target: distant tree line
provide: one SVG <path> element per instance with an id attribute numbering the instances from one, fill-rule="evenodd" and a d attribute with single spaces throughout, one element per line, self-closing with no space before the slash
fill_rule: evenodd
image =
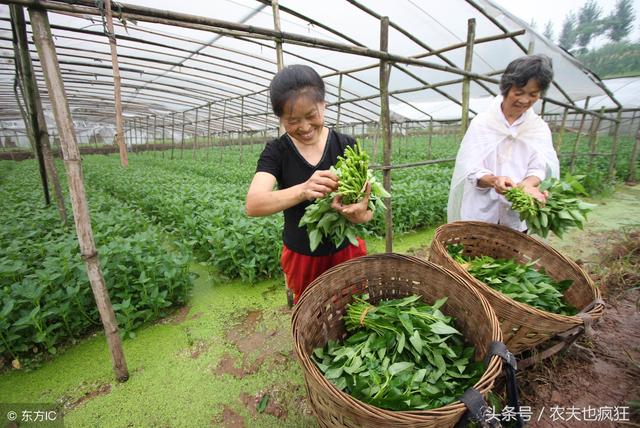
<path id="1" fill-rule="evenodd" d="M 558 45 L 576 56 L 582 63 L 601 77 L 606 77 L 619 75 L 640 74 L 640 43 L 627 40 L 635 22 L 635 12 L 633 8 L 632 0 L 618 0 L 612 12 L 608 16 L 603 16 L 602 10 L 595 0 L 589 0 L 575 13 L 568 14 L 563 23 L 561 31 L 557 41 Z M 609 42 L 597 48 L 589 49 L 589 45 L 596 37 L 605 36 Z M 553 41 L 554 37 L 553 23 L 549 21 L 545 26 L 543 33 L 546 37 Z"/>

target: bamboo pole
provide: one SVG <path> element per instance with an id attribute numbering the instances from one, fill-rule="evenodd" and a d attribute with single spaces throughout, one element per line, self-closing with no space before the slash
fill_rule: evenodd
<path id="1" fill-rule="evenodd" d="M 392 139 L 389 105 L 389 96 L 388 89 L 390 73 L 390 65 L 386 60 L 381 60 L 380 65 L 380 88 L 381 110 L 382 137 L 384 142 L 383 155 L 384 166 L 387 167 L 391 165 Z M 393 228 L 392 205 L 391 198 L 385 198 L 384 201 L 386 206 L 385 219 L 386 228 L 385 237 L 385 246 L 386 252 L 391 253 L 393 250 Z M 388 32 L 389 28 L 389 17 L 382 17 L 380 31 L 380 51 L 385 52 L 388 48 L 389 36 Z M 386 168 L 383 172 L 383 184 L 386 191 L 391 192 L 391 170 Z"/>
<path id="2" fill-rule="evenodd" d="M 590 97 L 586 97 L 584 111 L 580 123 L 576 137 L 573 147 L 570 165 L 570 173 L 573 174 L 575 167 L 576 155 L 583 128 L 587 113 L 586 114 L 586 109 L 588 108 Z"/>
<path id="3" fill-rule="evenodd" d="M 287 32 L 280 32 L 260 27 L 226 21 L 217 19 L 127 4 L 122 4 L 121 9 L 122 17 L 136 20 L 140 22 L 148 22 L 213 32 L 236 37 L 247 37 L 266 40 L 281 39 L 283 42 L 333 51 L 354 54 L 394 62 L 415 65 L 470 77 L 496 84 L 497 80 L 483 75 L 465 72 L 457 67 L 445 66 L 440 64 L 414 59 L 366 48 L 344 44 Z M 49 0 L 8 0 L 9 3 L 15 3 L 30 6 L 44 7 L 51 10 L 63 11 L 82 14 L 99 15 L 92 0 L 74 0 L 80 6 L 54 2 Z"/>
<path id="4" fill-rule="evenodd" d="M 431 118 L 429 122 L 429 131 L 428 144 L 428 148 L 427 159 L 430 159 L 432 156 L 432 145 L 433 125 L 433 118 Z"/>
<path id="5" fill-rule="evenodd" d="M 157 148 L 156 140 L 157 124 L 157 115 L 154 114 L 153 129 L 152 136 L 153 134 L 153 145 L 152 149 L 153 151 L 154 157 L 155 159 Z"/>
<path id="6" fill-rule="evenodd" d="M 592 124 L 592 129 L 590 137 L 590 154 L 588 166 L 589 170 L 591 170 L 595 154 L 597 149 L 598 135 L 599 130 L 601 121 L 601 117 L 596 117 Z"/>
<path id="7" fill-rule="evenodd" d="M 112 360 L 113 369 L 118 381 L 126 381 L 129 375 L 119 334 L 117 322 L 105 284 L 101 269 L 98 255 L 93 237 L 89 208 L 87 203 L 82 173 L 82 163 L 76 139 L 73 123 L 64 89 L 64 84 L 58 68 L 57 58 L 46 11 L 30 8 L 29 10 L 34 40 L 37 48 L 40 61 L 45 72 L 45 78 L 54 114 L 59 131 L 64 161 L 67 171 L 71 201 L 79 244 L 82 257 L 86 265 L 87 273 L 101 318 Z"/>
<path id="8" fill-rule="evenodd" d="M 568 113 L 568 109 L 569 108 L 565 107 L 563 113 L 560 129 L 558 137 L 556 142 L 555 149 L 558 154 L 560 153 L 565 131 L 565 127 Z"/>
<path id="9" fill-rule="evenodd" d="M 227 100 L 225 99 L 223 103 L 223 108 L 222 121 L 220 139 L 220 143 L 223 144 L 226 114 L 227 106 Z M 224 148 L 225 147 L 221 145 L 220 150 L 220 159 L 221 163 L 223 160 Z"/>
<path id="10" fill-rule="evenodd" d="M 636 141 L 632 150 L 629 166 L 629 172 L 627 182 L 635 184 L 637 182 L 636 178 L 636 174 L 638 153 L 640 145 L 640 126 L 636 133 Z"/>
<path id="11" fill-rule="evenodd" d="M 239 133 L 238 132 L 240 147 L 240 163 L 244 162 L 243 161 L 243 149 L 244 143 L 243 145 L 244 133 L 244 97 L 242 97 L 241 100 L 241 118 L 240 116 L 241 123 Z"/>
<path id="12" fill-rule="evenodd" d="M 173 160 L 174 158 L 175 137 L 174 133 L 175 129 L 175 112 L 170 116 L 172 116 L 171 125 L 171 155 L 170 159 Z"/>
<path id="13" fill-rule="evenodd" d="M 120 159 L 122 167 L 128 167 L 128 157 L 124 140 L 124 130 L 122 108 L 121 83 L 120 69 L 119 69 L 116 38 L 113 25 L 111 0 L 104 0 L 104 15 L 106 19 L 107 37 L 109 41 L 113 72 L 113 78 L 116 130 L 116 139 L 119 149 Z"/>
<path id="14" fill-rule="evenodd" d="M 462 89 L 462 108 L 461 129 L 461 133 L 464 135 L 468 127 L 469 117 L 470 79 L 466 76 L 463 80 Z M 468 19 L 467 43 L 466 46 L 464 67 L 465 71 L 471 71 L 472 65 L 476 22 L 474 18 Z"/>
<path id="15" fill-rule="evenodd" d="M 32 102 L 27 105 L 32 105 L 35 111 L 37 127 L 35 135 L 35 139 L 40 139 L 46 170 L 49 178 L 49 182 L 53 184 L 55 199 L 61 221 L 66 226 L 68 221 L 63 193 L 53 156 L 50 144 L 46 121 L 42 107 L 42 103 L 28 47 L 28 40 L 23 9 L 18 6 L 11 6 L 16 8 L 17 26 L 16 37 L 20 51 L 20 55 L 16 57 L 22 70 L 24 82 L 25 92 L 29 99 L 33 98 Z"/>
<path id="16" fill-rule="evenodd" d="M 340 101 L 342 100 L 342 90 L 343 78 L 343 74 L 339 75 L 338 96 L 338 101 L 340 102 L 338 105 L 337 111 L 336 126 L 337 128 L 340 124 L 340 120 L 342 104 Z"/>
<path id="17" fill-rule="evenodd" d="M 192 145 L 193 148 L 192 153 L 192 160 L 195 160 L 196 156 L 196 150 L 198 139 L 198 115 L 199 109 L 196 108 L 195 111 L 196 112 L 195 119 L 194 133 Z"/>
<path id="18" fill-rule="evenodd" d="M 182 114 L 182 122 L 181 141 L 181 149 L 180 158 L 182 161 L 184 154 L 185 132 L 185 124 L 186 120 L 185 115 L 185 111 L 183 111 Z"/>
<path id="19" fill-rule="evenodd" d="M 16 66 L 16 71 L 19 75 L 19 79 L 16 83 L 20 82 L 23 89 L 22 94 L 25 101 L 26 113 L 24 117 L 25 127 L 30 141 L 35 153 L 38 165 L 44 197 L 46 206 L 50 205 L 51 201 L 49 192 L 45 162 L 45 158 L 43 152 L 42 131 L 38 122 L 36 101 L 33 84 L 37 84 L 35 81 L 35 76 L 32 74 L 31 61 L 28 50 L 25 19 L 23 10 L 21 6 L 14 5 L 10 5 L 10 11 L 12 27 L 14 38 L 14 51 Z"/>
<path id="20" fill-rule="evenodd" d="M 211 136 L 211 107 L 212 103 L 210 102 L 208 105 L 208 111 L 207 132 L 207 148 L 205 151 L 206 155 L 204 160 L 208 161 L 209 157 L 209 153 L 213 148 L 213 146 Z"/>
<path id="21" fill-rule="evenodd" d="M 165 117 L 163 114 L 162 119 L 162 144 L 161 151 L 162 157 L 164 160 L 165 154 L 165 149 L 164 145 L 166 144 L 165 137 L 165 127 L 166 129 L 165 122 Z"/>
<path id="22" fill-rule="evenodd" d="M 614 126 L 613 137 L 610 160 L 609 165 L 608 175 L 609 179 L 613 178 L 615 174 L 615 169 L 617 161 L 617 151 L 618 145 L 619 133 L 621 122 L 622 111 L 620 109 L 617 114 L 616 121 Z"/>
<path id="23" fill-rule="evenodd" d="M 277 33 L 281 32 L 279 8 L 278 0 L 271 0 L 272 10 L 273 11 L 274 29 Z M 279 72 L 284 66 L 283 53 L 282 40 L 277 38 L 276 39 L 276 48 L 277 68 Z"/>

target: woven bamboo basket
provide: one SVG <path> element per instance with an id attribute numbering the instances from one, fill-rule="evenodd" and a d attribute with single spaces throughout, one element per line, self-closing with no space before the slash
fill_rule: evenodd
<path id="1" fill-rule="evenodd" d="M 461 221 L 440 226 L 436 231 L 431 246 L 429 260 L 453 271 L 475 286 L 491 304 L 500 322 L 505 344 L 512 353 L 517 354 L 531 349 L 557 335 L 584 325 L 585 318 L 592 322 L 600 318 L 604 309 L 599 290 L 588 275 L 575 263 L 548 245 L 530 236 L 504 226 L 481 222 Z M 583 312 L 578 316 L 566 316 L 544 311 L 516 301 L 491 288 L 472 276 L 448 254 L 447 248 L 448 244 L 464 244 L 464 256 L 475 256 L 486 255 L 496 258 L 514 259 L 521 263 L 535 262 L 533 267 L 542 268 L 554 280 L 572 279 L 573 283 L 564 294 L 565 301 Z"/>
<path id="2" fill-rule="evenodd" d="M 393 411 L 379 408 L 360 401 L 337 388 L 324 377 L 310 357 L 314 349 L 323 346 L 330 340 L 343 341 L 347 336 L 343 320 L 346 305 L 353 301 L 353 295 L 369 294 L 372 304 L 384 299 L 393 299 L 415 294 L 421 295 L 426 303 L 433 304 L 437 299 L 447 296 L 448 300 L 442 309 L 443 313 L 455 317 L 457 327 L 475 348 L 477 360 L 483 360 L 491 342 L 502 340 L 497 319 L 487 301 L 469 284 L 453 273 L 435 264 L 412 257 L 393 254 L 380 254 L 353 259 L 329 270 L 316 279 L 305 291 L 294 309 L 292 323 L 295 351 L 303 368 L 309 401 L 321 427 L 453 427 L 467 409 L 459 400 L 438 409 L 418 411 Z M 496 377 L 501 373 L 502 361 L 494 355 L 490 360 L 484 374 L 475 386 L 484 396 L 492 389 Z"/>

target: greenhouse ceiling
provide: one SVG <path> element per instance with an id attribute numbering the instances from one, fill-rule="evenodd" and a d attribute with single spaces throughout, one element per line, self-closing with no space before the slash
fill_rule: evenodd
<path id="1" fill-rule="evenodd" d="M 554 60 L 555 80 L 547 95 L 547 101 L 562 106 L 572 106 L 588 97 L 605 97 L 613 107 L 620 106 L 597 77 L 584 68 L 572 57 L 518 19 L 488 0 L 452 0 L 445 2 L 410 0 L 326 0 L 319 2 L 300 0 L 280 0 L 279 7 L 281 32 L 274 31 L 274 8 L 270 0 L 235 0 L 183 1 L 178 4 L 165 0 L 137 0 L 113 5 L 122 87 L 123 113 L 126 120 L 151 117 L 157 120 L 191 120 L 197 111 L 213 130 L 259 130 L 278 126 L 276 119 L 271 113 L 267 95 L 269 82 L 278 69 L 276 57 L 276 38 L 282 41 L 284 64 L 306 63 L 323 75 L 327 88 L 327 121 L 345 123 L 378 122 L 380 112 L 379 65 L 381 59 L 394 59 L 389 81 L 390 105 L 396 117 L 437 118 L 437 106 L 442 102 L 461 104 L 464 75 L 471 78 L 470 97 L 474 100 L 482 100 L 497 94 L 500 74 L 509 62 L 529 51 L 547 54 Z M 111 126 L 115 123 L 113 75 L 109 44 L 101 10 L 95 1 L 0 0 L 0 129 L 24 128 L 14 86 L 15 74 L 12 30 L 8 3 L 47 8 L 65 86 L 76 127 Z M 475 18 L 475 39 L 470 73 L 463 72 L 469 18 Z M 30 51 L 45 109 L 50 110 L 46 87 L 35 46 L 31 43 Z M 390 21 L 388 56 L 380 51 L 380 16 L 388 16 Z M 483 104 L 471 102 L 471 115 Z M 27 34 L 31 38 L 27 14 Z"/>

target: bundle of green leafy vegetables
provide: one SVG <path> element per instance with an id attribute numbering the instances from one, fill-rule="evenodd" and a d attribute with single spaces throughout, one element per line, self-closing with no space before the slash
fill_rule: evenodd
<path id="1" fill-rule="evenodd" d="M 573 280 L 564 280 L 557 282 L 550 278 L 543 269 L 539 271 L 534 268 L 535 260 L 522 265 L 511 259 L 495 259 L 489 256 L 482 256 L 472 257 L 463 255 L 464 248 L 463 244 L 449 244 L 448 251 L 455 261 L 461 264 L 469 274 L 485 284 L 518 302 L 523 303 L 548 312 L 565 315 L 575 315 L 577 310 L 564 301 L 563 294 L 572 284 Z"/>
<path id="2" fill-rule="evenodd" d="M 336 246 L 341 245 L 347 238 L 352 245 L 358 245 L 356 237 L 362 230 L 363 226 L 353 224 L 330 206 L 335 195 L 341 195 L 343 204 L 352 204 L 362 201 L 365 195 L 367 181 L 372 185 L 368 207 L 375 214 L 376 210 L 382 211 L 386 208 L 381 198 L 391 197 L 369 168 L 369 157 L 358 142 L 352 147 L 348 146 L 345 150 L 344 157 L 338 157 L 338 161 L 335 167 L 331 166 L 330 171 L 337 175 L 339 179 L 338 189 L 322 198 L 317 199 L 305 209 L 305 212 L 299 223 L 300 227 L 306 226 L 310 242 L 310 247 L 313 252 L 324 239 L 331 239 Z"/>
<path id="3" fill-rule="evenodd" d="M 550 230 L 561 238 L 563 233 L 569 228 L 576 227 L 583 229 L 583 224 L 586 220 L 586 215 L 595 205 L 586 203 L 577 198 L 581 195 L 586 196 L 586 192 L 580 181 L 585 176 L 572 176 L 566 175 L 563 181 L 553 178 L 546 179 L 539 186 L 540 192 L 549 191 L 549 196 L 545 204 L 529 194 L 519 187 L 515 187 L 505 192 L 506 199 L 512 203 L 512 209 L 518 212 L 521 220 L 526 221 L 530 232 L 546 238 Z"/>
<path id="4" fill-rule="evenodd" d="M 453 402 L 478 381 L 484 371 L 482 362 L 474 362 L 474 347 L 465 346 L 461 333 L 452 326 L 454 320 L 439 310 L 448 298 L 443 298 L 430 305 L 423 303 L 420 296 L 414 295 L 399 299 L 382 301 L 374 306 L 368 302 L 368 294 L 361 297 L 354 296 L 354 302 L 348 305 L 344 319 L 346 329 L 351 335 L 341 344 L 331 341 L 322 348 L 315 349 L 312 358 L 325 377 L 337 387 L 364 402 L 389 410 L 419 410 L 437 408 Z"/>

